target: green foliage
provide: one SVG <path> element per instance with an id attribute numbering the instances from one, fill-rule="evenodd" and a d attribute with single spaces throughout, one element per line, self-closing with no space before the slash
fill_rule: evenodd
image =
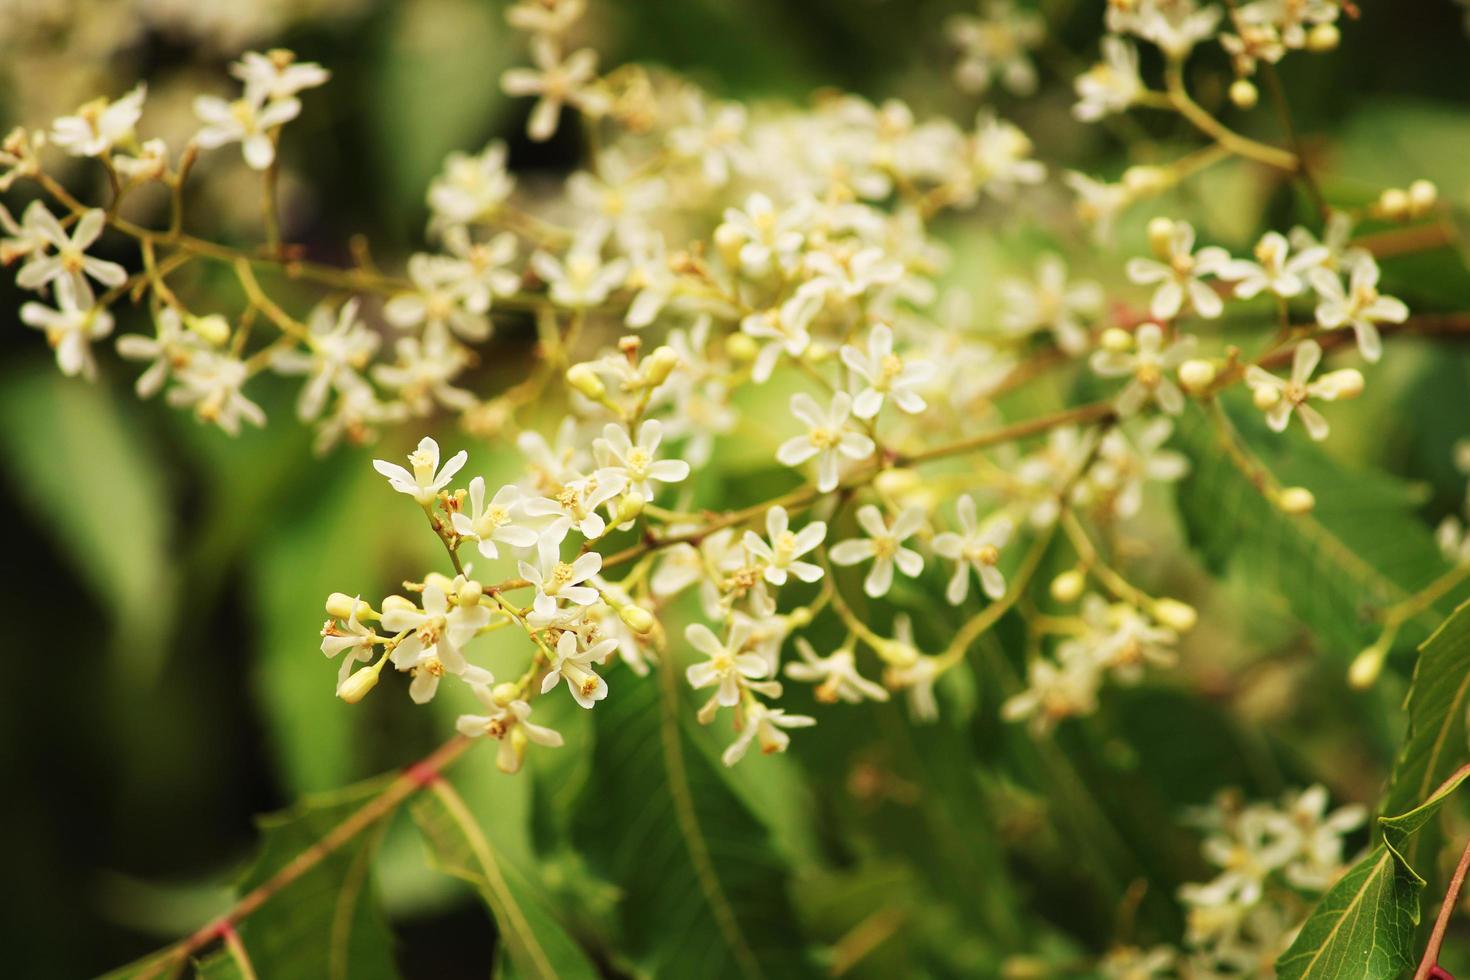
<path id="1" fill-rule="evenodd" d="M 720 978 L 797 977 L 811 973 L 787 894 L 786 872 L 759 822 L 723 782 L 712 760 L 704 756 L 684 728 L 693 714 L 681 701 L 675 663 L 668 661 L 646 683 L 627 683 L 593 712 L 596 737 L 592 775 L 578 808 L 576 837 L 594 868 L 624 891 L 619 907 L 626 951 L 653 976 Z"/>

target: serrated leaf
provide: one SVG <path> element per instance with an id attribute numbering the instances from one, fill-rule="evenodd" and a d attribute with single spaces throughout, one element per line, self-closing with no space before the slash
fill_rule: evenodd
<path id="1" fill-rule="evenodd" d="M 592 866 L 624 892 L 619 911 L 627 951 L 652 976 L 696 976 L 707 979 L 811 976 L 812 971 L 787 893 L 787 874 L 762 827 L 684 730 L 694 712 L 681 702 L 677 667 L 669 656 L 654 675 L 640 681 L 630 677 L 593 712 L 596 736 L 591 780 L 578 806 L 577 841 Z"/>
<path id="2" fill-rule="evenodd" d="M 236 929 L 256 974 L 261 977 L 311 977 L 323 980 L 389 980 L 398 976 L 392 953 L 393 938 L 372 892 L 371 865 L 385 823 L 381 821 L 328 855 L 239 924 Z M 382 777 L 332 793 L 308 797 L 289 810 L 261 818 L 262 842 L 260 856 L 237 885 L 242 895 L 271 878 L 381 792 L 391 777 Z M 225 949 L 198 964 L 201 977 L 241 977 L 240 963 Z"/>
<path id="3" fill-rule="evenodd" d="M 536 896 L 535 888 L 511 866 L 501 861 L 462 799 L 447 783 L 437 782 L 429 793 L 412 803 L 411 810 L 438 868 L 473 885 L 489 906 L 516 977 L 543 979 L 597 977 L 597 971 L 579 946 Z"/>
<path id="4" fill-rule="evenodd" d="M 1216 431 L 1203 412 L 1191 407 L 1177 428 L 1176 443 L 1191 459 L 1193 469 L 1178 486 L 1178 507 L 1190 535 L 1207 560 L 1218 567 L 1240 562 L 1264 591 L 1280 595 L 1326 645 L 1350 656 L 1375 640 L 1381 628 L 1375 614 L 1426 585 L 1446 569 L 1428 527 L 1413 513 L 1417 500 L 1409 488 L 1384 474 L 1348 470 L 1294 434 L 1276 435 L 1267 432 L 1257 412 L 1231 411 L 1231 418 L 1249 445 L 1282 485 L 1304 485 L 1316 495 L 1317 505 L 1309 515 L 1287 515 L 1267 501 L 1221 450 Z M 1414 643 L 1466 593 L 1463 588 L 1402 628 L 1399 640 Z"/>

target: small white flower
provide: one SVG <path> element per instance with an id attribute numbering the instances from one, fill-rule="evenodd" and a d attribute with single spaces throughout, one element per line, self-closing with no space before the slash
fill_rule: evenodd
<path id="1" fill-rule="evenodd" d="M 1138 52 L 1133 44 L 1115 35 L 1106 35 L 1101 42 L 1103 60 L 1075 79 L 1075 88 L 1078 99 L 1072 110 L 1075 117 L 1086 122 L 1094 122 L 1108 115 L 1126 111 L 1146 89 L 1139 75 Z"/>
<path id="2" fill-rule="evenodd" d="M 498 768 L 503 772 L 513 773 L 519 770 L 522 760 L 515 739 L 509 737 L 513 730 L 519 729 L 529 742 L 548 747 L 561 747 L 564 743 L 562 735 L 553 729 L 529 722 L 531 707 L 525 700 L 515 699 L 503 704 L 497 699 L 488 683 L 471 684 L 471 691 L 490 713 L 485 715 L 462 715 L 457 720 L 456 727 L 459 733 L 467 737 L 490 736 L 500 741 L 497 759 Z"/>
<path id="3" fill-rule="evenodd" d="M 545 141 L 555 133 L 563 104 L 571 104 L 592 115 L 599 115 L 609 107 L 606 98 L 593 87 L 596 80 L 597 53 L 591 49 L 581 49 L 562 60 L 557 42 L 546 35 L 538 35 L 531 40 L 531 52 L 536 68 L 511 68 L 502 74 L 501 87 L 506 94 L 514 96 L 539 96 L 529 118 L 527 132 L 532 140 Z"/>
<path id="4" fill-rule="evenodd" d="M 230 73 L 243 83 L 246 98 L 262 101 L 278 101 L 291 98 L 306 89 L 322 86 L 330 79 L 330 72 L 319 64 L 307 62 L 296 62 L 294 53 L 281 49 L 276 49 L 266 53 L 246 52 L 239 61 L 230 66 Z"/>
<path id="5" fill-rule="evenodd" d="M 623 285 L 630 265 L 626 258 L 617 258 L 605 264 L 600 256 L 607 231 L 606 225 L 595 224 L 576 238 L 563 261 L 544 251 L 534 252 L 530 259 L 531 269 L 547 284 L 552 302 L 570 309 L 584 309 L 600 305 L 613 290 Z"/>
<path id="6" fill-rule="evenodd" d="M 155 138 L 146 141 L 139 147 L 136 155 L 118 154 L 113 157 L 113 166 L 121 176 L 132 181 L 143 182 L 162 179 L 168 172 L 168 147 L 163 140 Z"/>
<path id="7" fill-rule="evenodd" d="M 1297 855 L 1284 867 L 1284 876 L 1293 887 L 1314 891 L 1325 891 L 1337 880 L 1343 867 L 1343 836 L 1362 825 L 1368 817 L 1368 809 L 1360 804 L 1347 805 L 1328 813 L 1328 791 L 1318 783 L 1299 793 L 1287 795 L 1282 807 L 1299 843 Z"/>
<path id="8" fill-rule="evenodd" d="M 471 392 L 449 384 L 469 363 L 468 351 L 443 330 L 429 330 L 421 337 L 402 337 L 395 344 L 396 363 L 374 365 L 371 375 L 382 385 L 397 392 L 399 397 L 418 415 L 428 415 L 436 402 L 452 410 L 463 411 L 476 406 L 477 400 Z"/>
<path id="9" fill-rule="evenodd" d="M 426 199 L 437 220 L 451 227 L 489 219 L 499 211 L 514 189 L 514 179 L 506 170 L 507 149 L 503 141 L 490 142 L 477 156 L 458 152 L 447 155 L 443 172 L 431 182 Z"/>
<path id="10" fill-rule="evenodd" d="M 1157 284 L 1150 305 L 1151 316 L 1160 320 L 1172 319 L 1179 314 L 1186 301 L 1197 314 L 1207 319 L 1217 318 L 1223 310 L 1223 301 L 1215 291 L 1203 282 L 1204 276 L 1219 275 L 1231 261 L 1228 252 L 1217 246 L 1207 246 L 1194 252 L 1195 230 L 1189 222 L 1175 221 L 1168 239 L 1166 261 L 1140 257 L 1129 259 L 1125 270 L 1130 280 L 1140 284 Z"/>
<path id="11" fill-rule="evenodd" d="M 1000 283 L 1000 292 L 1004 305 L 999 321 L 1002 328 L 1012 333 L 1027 334 L 1040 330 L 1049 330 L 1054 336 L 1059 347 L 1066 353 L 1075 355 L 1087 349 L 1089 336 L 1084 322 L 1100 313 L 1105 297 L 1100 284 L 1090 281 L 1068 282 L 1066 265 L 1061 256 L 1049 252 L 1038 260 L 1035 280 L 1009 279 Z"/>
<path id="12" fill-rule="evenodd" d="M 1350 215 L 1341 211 L 1331 211 L 1327 217 L 1320 242 L 1312 232 L 1302 226 L 1295 226 L 1287 235 L 1293 249 L 1302 253 L 1318 250 L 1319 264 L 1324 269 L 1348 273 L 1362 261 L 1373 262 L 1372 255 L 1364 248 L 1350 245 L 1353 229 L 1353 221 Z"/>
<path id="13" fill-rule="evenodd" d="M 1169 0 L 1169 2 L 1148 2 L 1139 6 L 1133 31 L 1156 45 L 1172 60 L 1183 60 L 1195 45 L 1215 35 L 1221 15 L 1221 9 L 1214 5 L 1200 8 L 1194 0 Z"/>
<path id="14" fill-rule="evenodd" d="M 398 670 L 413 673 L 409 696 L 417 703 L 425 703 L 434 697 L 440 679 L 444 674 L 463 675 L 469 667 L 460 648 L 490 622 L 490 610 L 479 604 L 465 606 L 455 602 L 452 607 L 443 585 L 430 580 L 423 589 L 421 610 L 403 597 L 391 596 L 384 602 L 381 620 L 384 630 L 394 633 L 410 631 L 395 647 L 390 659 Z"/>
<path id="15" fill-rule="evenodd" d="M 982 189 L 998 200 L 1013 198 L 1018 186 L 1039 184 L 1045 177 L 1045 165 L 1031 158 L 1033 146 L 1029 138 L 1016 126 L 982 111 L 978 119 L 977 130 L 968 140 L 970 177 L 978 188 Z"/>
<path id="16" fill-rule="evenodd" d="M 904 275 L 904 265 L 890 258 L 882 248 L 871 247 L 855 250 L 830 250 L 809 252 L 805 258 L 806 271 L 811 277 L 802 288 L 823 296 L 830 293 L 849 300 L 875 292 L 878 287 L 891 285 L 898 282 Z"/>
<path id="17" fill-rule="evenodd" d="M 579 649 L 578 635 L 571 631 L 564 631 L 558 640 L 554 657 L 542 682 L 542 694 L 549 693 L 560 680 L 564 680 L 575 701 L 583 708 L 590 709 L 598 701 L 606 698 L 609 690 L 605 680 L 592 669 L 594 665 L 601 665 L 617 648 L 617 640 L 603 640 L 589 647 Z"/>
<path id="18" fill-rule="evenodd" d="M 818 701 L 829 703 L 839 700 L 856 704 L 865 698 L 877 701 L 887 701 L 890 693 L 882 686 L 861 676 L 856 669 L 854 656 L 850 649 L 842 648 L 827 657 L 819 657 L 810 643 L 804 638 L 797 638 L 794 644 L 803 661 L 786 664 L 785 674 L 792 679 L 818 684 L 814 694 Z"/>
<path id="19" fill-rule="evenodd" d="M 479 315 L 487 313 L 491 308 L 494 298 L 513 295 L 519 288 L 521 275 L 506 267 L 516 256 L 517 247 L 515 235 L 505 231 L 484 242 L 474 242 L 465 226 L 453 226 L 444 233 L 444 243 L 452 257 L 439 257 L 437 279 L 458 297 L 470 313 Z"/>
<path id="20" fill-rule="evenodd" d="M 903 542 L 921 530 L 927 515 L 921 506 L 908 507 L 893 519 L 891 526 L 885 521 L 881 511 L 875 505 L 865 505 L 856 512 L 858 521 L 869 537 L 845 540 L 834 545 L 829 552 L 832 562 L 846 566 L 872 559 L 873 563 L 864 581 L 864 591 L 871 597 L 877 598 L 887 593 L 892 585 L 894 564 L 907 576 L 915 577 L 922 572 L 924 561 L 919 553 L 904 546 Z"/>
<path id="21" fill-rule="evenodd" d="M 352 652 L 344 659 L 339 670 L 338 681 L 339 691 L 355 665 L 372 659 L 372 650 L 379 637 L 375 631 L 361 623 L 358 617 L 358 611 L 369 607 L 355 596 L 347 619 L 339 626 L 336 620 L 328 620 L 322 631 L 321 651 L 329 660 L 346 651 Z"/>
<path id="22" fill-rule="evenodd" d="M 743 546 L 761 563 L 763 578 L 773 586 L 785 585 L 789 573 L 804 582 L 810 583 L 819 580 L 824 572 L 820 566 L 798 559 L 818 546 L 825 538 L 827 527 L 823 521 L 813 521 L 799 532 L 789 531 L 789 515 L 783 506 L 773 506 L 766 513 L 766 524 L 769 543 L 751 531 L 745 531 Z"/>
<path id="23" fill-rule="evenodd" d="M 1074 502 L 1096 506 L 1107 505 L 1115 516 L 1126 519 L 1137 515 L 1142 506 L 1144 484 L 1149 481 L 1172 482 L 1183 477 L 1189 470 L 1188 458 L 1180 453 L 1163 448 L 1173 432 L 1173 422 L 1165 417 L 1157 417 L 1136 425 L 1126 436 L 1122 429 L 1114 428 L 1104 436 L 1098 448 L 1096 459 L 1074 491 Z"/>
<path id="24" fill-rule="evenodd" d="M 1033 660 L 1028 668 L 1028 685 L 1026 689 L 1006 700 L 1001 709 L 1001 717 L 1007 721 L 1018 721 L 1029 718 L 1033 732 L 1044 733 L 1066 718 L 1089 714 L 1096 710 L 1096 695 L 1101 682 L 1095 662 L 1078 651 L 1059 652 L 1060 662 L 1054 663 L 1041 656 Z"/>
<path id="25" fill-rule="evenodd" d="M 1364 382 L 1361 373 L 1353 369 L 1345 369 L 1328 373 L 1314 381 L 1310 380 L 1322 356 L 1322 348 L 1313 340 L 1304 340 L 1294 349 L 1290 379 L 1283 379 L 1254 365 L 1247 369 L 1245 380 L 1252 390 L 1256 404 L 1265 411 L 1268 427 L 1277 432 L 1284 431 L 1294 413 L 1299 418 L 1312 439 L 1319 441 L 1329 436 L 1329 426 L 1325 418 L 1306 402 L 1311 398 L 1332 401 L 1344 397 L 1353 397 L 1361 391 Z"/>
<path id="26" fill-rule="evenodd" d="M 1327 256 L 1327 249 L 1322 246 L 1310 247 L 1291 256 L 1288 240 L 1278 232 L 1272 231 L 1265 234 L 1255 247 L 1256 261 L 1232 260 L 1219 273 L 1221 278 L 1235 283 L 1235 296 L 1242 298 L 1251 298 L 1263 292 L 1269 292 L 1279 297 L 1288 298 L 1301 294 L 1306 287 L 1305 276 L 1310 269 L 1321 266 Z"/>
<path id="27" fill-rule="evenodd" d="M 1178 415 L 1184 408 L 1184 395 L 1174 380 L 1175 369 L 1192 355 L 1198 340 L 1192 335 L 1180 335 L 1165 348 L 1163 328 L 1155 323 L 1145 323 L 1135 333 L 1135 349 L 1131 351 L 1097 350 L 1091 357 L 1090 364 L 1094 372 L 1104 377 L 1131 377 L 1130 381 L 1117 396 L 1115 406 L 1119 415 L 1126 417 L 1134 414 L 1151 400 L 1167 414 Z"/>
<path id="28" fill-rule="evenodd" d="M 522 560 L 519 564 L 520 575 L 538 590 L 532 606 L 540 616 L 549 617 L 555 613 L 559 600 L 564 599 L 576 605 L 586 606 L 599 600 L 597 589 L 582 584 L 593 577 L 601 569 L 602 556 L 596 552 L 586 552 L 570 563 L 562 562 L 553 549 L 544 549 L 539 553 L 536 565 Z"/>
<path id="29" fill-rule="evenodd" d="M 87 276 L 108 287 L 119 287 L 128 280 L 127 272 L 122 265 L 87 255 L 86 251 L 100 236 L 106 224 L 106 213 L 100 209 L 92 209 L 83 213 L 70 234 L 42 203 L 34 202 L 26 208 L 22 219 L 24 227 L 38 245 L 55 250 L 49 255 L 37 248 L 16 276 L 17 285 L 24 289 L 39 290 L 53 282 L 58 290 L 70 290 L 78 307 L 90 306 L 94 297 Z"/>
<path id="30" fill-rule="evenodd" d="M 1077 197 L 1074 209 L 1079 220 L 1093 228 L 1093 237 L 1100 241 L 1110 238 L 1114 222 L 1119 214 L 1134 201 L 1132 193 L 1122 183 L 1106 183 L 1081 172 L 1069 171 L 1064 176 L 1064 181 Z"/>
<path id="31" fill-rule="evenodd" d="M 673 459 L 657 459 L 655 454 L 662 437 L 662 424 L 656 419 L 646 419 L 639 428 L 637 444 L 633 443 L 626 429 L 619 424 L 609 423 L 604 428 L 602 437 L 594 441 L 594 453 L 600 468 L 598 472 L 599 480 L 621 481 L 626 489 L 638 492 L 647 500 L 652 500 L 657 495 L 652 482 L 669 484 L 681 482 L 688 477 L 691 468 L 686 461 Z"/>
<path id="32" fill-rule="evenodd" d="M 961 57 L 955 71 L 956 81 L 964 91 L 979 94 L 988 90 L 993 78 L 999 80 L 1007 91 L 1017 95 L 1030 95 L 1035 89 L 1038 77 L 1028 52 L 1040 44 L 1045 34 L 1045 20 L 1035 11 L 1019 8 L 1010 0 L 990 0 L 982 6 L 982 16 L 955 15 L 945 23 L 945 34 L 960 49 Z"/>
<path id="33" fill-rule="evenodd" d="M 134 385 L 140 398 L 147 398 L 159 391 L 173 368 L 188 364 L 194 352 L 204 349 L 204 341 L 196 334 L 184 329 L 181 316 L 175 308 L 168 306 L 160 310 L 155 318 L 156 337 L 151 338 L 138 334 L 121 335 L 116 342 L 119 356 L 132 360 L 150 360 L 150 364 Z"/>
<path id="34" fill-rule="evenodd" d="M 166 394 L 167 402 L 174 407 L 192 407 L 199 420 L 215 424 L 230 435 L 238 435 L 242 420 L 260 428 L 266 424 L 266 416 L 261 407 L 245 396 L 242 389 L 250 375 L 247 366 L 236 357 L 201 349 L 190 357 L 188 363 L 176 371 L 177 385 Z"/>
<path id="35" fill-rule="evenodd" d="M 335 315 L 324 305 L 316 308 L 309 319 L 307 342 L 309 353 L 294 350 L 282 352 L 273 359 L 272 365 L 280 374 L 307 375 L 309 379 L 302 389 L 297 402 L 297 416 L 305 421 L 317 418 L 324 407 L 329 390 L 334 386 L 345 387 L 360 381 L 356 372 L 364 369 L 381 342 L 379 336 L 357 318 L 358 300 L 354 297 L 345 302 Z"/>
<path id="36" fill-rule="evenodd" d="M 1380 269 L 1370 258 L 1354 263 L 1349 274 L 1349 282 L 1346 291 L 1339 275 L 1324 268 L 1314 269 L 1310 274 L 1310 282 L 1321 298 L 1314 313 L 1318 324 L 1328 330 L 1350 327 L 1354 330 L 1359 351 L 1367 362 L 1376 363 L 1382 356 L 1382 345 L 1377 323 L 1402 323 L 1408 318 L 1409 310 L 1400 299 L 1379 294 L 1377 287 Z"/>
<path id="37" fill-rule="evenodd" d="M 728 767 L 734 765 L 744 757 L 752 741 L 758 741 L 762 753 L 769 754 L 785 751 L 791 741 L 784 729 L 813 726 L 817 720 L 808 716 L 787 714 L 784 709 L 768 707 L 758 702 L 751 704 L 746 713 L 742 729 L 735 740 L 721 755 L 721 761 Z"/>
<path id="38" fill-rule="evenodd" d="M 769 675 L 770 666 L 765 657 L 745 650 L 753 629 L 748 620 L 735 620 L 729 627 L 726 640 L 722 643 L 707 626 L 697 623 L 689 625 L 684 635 L 694 649 L 706 655 L 706 661 L 690 665 L 686 671 L 686 679 L 695 690 L 717 686 L 714 703 L 724 707 L 734 707 L 740 703 L 742 691 L 747 680 L 758 680 Z"/>
<path id="39" fill-rule="evenodd" d="M 195 142 L 203 148 L 212 149 L 234 142 L 240 142 L 246 164 L 256 170 L 267 170 L 275 160 L 276 149 L 274 131 L 299 115 L 302 107 L 298 99 L 287 98 L 265 103 L 261 92 L 229 102 L 218 97 L 201 95 L 196 98 L 193 105 L 195 113 L 206 125 L 195 135 Z"/>
<path id="40" fill-rule="evenodd" d="M 715 240 L 723 248 L 734 249 L 741 270 L 753 276 L 763 276 L 773 269 L 773 258 L 782 270 L 792 268 L 805 240 L 805 233 L 812 223 L 816 210 L 811 198 L 800 198 L 793 205 L 778 210 L 767 195 L 756 193 L 747 198 L 744 209 L 726 208 L 722 224 L 716 229 Z"/>
<path id="41" fill-rule="evenodd" d="M 133 138 L 135 125 L 140 117 L 147 87 L 141 83 L 125 95 L 114 101 L 99 99 L 82 106 L 76 114 L 57 118 L 53 124 L 51 142 L 73 156 L 92 157 L 105 155 L 115 146 L 126 143 Z"/>
<path id="42" fill-rule="evenodd" d="M 927 383 L 935 374 L 933 364 L 923 360 L 907 362 L 893 352 L 893 330 L 880 322 L 870 330 L 866 352 L 845 344 L 840 351 L 841 360 L 853 373 L 868 383 L 854 397 L 853 414 L 860 419 L 871 419 L 879 413 L 886 398 L 891 398 L 900 409 L 910 414 L 917 414 L 925 410 L 926 404 L 916 389 Z"/>
<path id="43" fill-rule="evenodd" d="M 27 325 L 45 332 L 49 344 L 54 348 L 58 367 L 68 377 L 80 375 L 89 380 L 95 379 L 96 367 L 91 347 L 92 342 L 106 337 L 111 333 L 114 323 L 112 315 L 104 308 L 91 305 L 79 306 L 71 289 L 59 289 L 57 295 L 58 309 L 36 302 L 25 303 L 19 310 L 20 319 Z"/>
<path id="44" fill-rule="evenodd" d="M 382 460 L 373 460 L 374 469 L 388 479 L 393 490 L 413 496 L 422 506 L 429 506 L 440 491 L 449 484 L 455 474 L 463 467 L 467 460 L 467 451 L 461 450 L 440 467 L 440 450 L 436 440 L 425 436 L 408 458 L 413 470 Z"/>
<path id="45" fill-rule="evenodd" d="M 540 537 L 537 532 L 519 523 L 527 517 L 525 492 L 515 485 L 508 485 L 500 488 L 487 506 L 485 502 L 485 481 L 477 476 L 470 481 L 468 491 L 471 507 L 469 515 L 459 510 L 452 514 L 451 521 L 456 532 L 463 537 L 477 542 L 479 552 L 486 558 L 498 558 L 498 552 L 494 541 L 500 541 L 517 548 L 529 548 L 536 545 Z"/>
<path id="46" fill-rule="evenodd" d="M 782 352 L 793 358 L 800 358 L 807 350 L 811 341 L 809 325 L 824 304 L 822 294 L 815 290 L 799 290 L 780 305 L 744 316 L 740 324 L 742 332 L 752 337 L 769 341 L 758 353 L 752 367 L 752 380 L 759 385 L 769 380 Z"/>
<path id="47" fill-rule="evenodd" d="M 474 278 L 474 267 L 458 261 L 419 252 L 409 258 L 407 271 L 415 289 L 392 296 L 384 306 L 384 317 L 397 328 L 406 329 L 426 325 L 430 336 L 447 329 L 467 341 L 478 342 L 490 337 L 491 325 L 484 313 L 489 309 L 489 292 L 479 293 L 483 282 L 467 282 L 467 274 Z M 485 304 L 479 310 L 471 306 L 483 299 Z"/>
<path id="48" fill-rule="evenodd" d="M 982 527 L 978 522 L 974 500 L 968 495 L 960 495 L 956 505 L 960 532 L 944 532 L 935 536 L 933 546 L 936 553 L 958 563 L 946 590 L 946 598 L 953 606 L 963 603 L 968 593 L 971 568 L 979 577 L 984 593 L 994 601 L 1004 597 L 1006 586 L 1004 577 L 997 566 L 1001 549 L 1008 542 L 1013 530 L 1013 522 L 1005 516 L 994 519 Z"/>
<path id="49" fill-rule="evenodd" d="M 855 460 L 867 459 L 875 451 L 875 445 L 869 437 L 849 428 L 852 403 L 850 394 L 838 391 L 825 413 L 810 395 L 802 392 L 792 396 L 790 407 L 793 414 L 808 426 L 808 433 L 787 440 L 777 449 L 777 460 L 787 466 L 798 466 L 816 456 L 818 464 L 818 490 L 825 493 L 835 490 L 839 482 L 838 468 L 840 456 Z"/>

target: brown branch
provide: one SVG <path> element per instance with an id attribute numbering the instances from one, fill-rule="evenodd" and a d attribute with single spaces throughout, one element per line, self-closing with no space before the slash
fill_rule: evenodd
<path id="1" fill-rule="evenodd" d="M 1450 919 L 1457 904 L 1470 864 L 1470 839 L 1466 844 L 1445 895 L 1431 935 L 1414 976 L 1414 980 L 1426 980 L 1438 976 L 1449 976 L 1438 965 L 1438 960 Z"/>

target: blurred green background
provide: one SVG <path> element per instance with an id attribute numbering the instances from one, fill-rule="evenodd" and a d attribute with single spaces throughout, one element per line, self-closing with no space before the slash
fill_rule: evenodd
<path id="1" fill-rule="evenodd" d="M 331 695 L 335 668 L 316 651 L 322 599 L 333 588 L 378 595 L 436 560 L 418 515 L 382 487 L 367 461 L 398 454 L 421 432 L 389 432 L 379 447 L 312 458 L 309 434 L 291 420 L 291 386 L 267 381 L 256 389 L 273 425 L 233 440 L 131 393 L 132 369 L 107 355 L 97 385 L 60 378 L 39 338 L 14 320 L 21 296 L 5 281 L 0 298 L 12 326 L 0 338 L 0 510 L 7 518 L 9 584 L 0 595 L 13 671 L 0 693 L 7 912 L 0 927 L 10 976 L 75 977 L 114 967 L 201 923 L 227 902 L 229 880 L 257 843 L 252 816 L 415 759 L 443 738 L 457 706 L 418 711 L 403 698 L 376 697 L 351 710 Z M 918 927 L 864 964 L 874 977 L 915 962 L 943 975 L 986 960 L 989 942 L 1020 944 L 1024 907 L 1047 909 L 1063 942 L 1104 947 L 1116 924 L 1074 896 L 1117 894 L 1140 871 L 1154 880 L 1138 938 L 1171 939 L 1170 883 L 1200 876 L 1192 836 L 1169 826 L 1153 832 L 1126 819 L 1131 806 L 1172 813 L 1228 784 L 1266 795 L 1292 783 L 1327 777 L 1339 797 L 1372 801 L 1393 746 L 1402 671 L 1368 696 L 1345 692 L 1342 659 L 1318 660 L 1281 603 L 1264 599 L 1241 568 L 1205 619 L 1253 615 L 1205 630 L 1180 673 L 1119 694 L 1093 726 L 1038 745 L 995 721 L 996 690 L 960 683 L 942 695 L 955 710 L 935 728 L 911 729 L 898 705 L 865 707 L 798 740 L 791 758 L 750 762 L 730 778 L 795 869 L 795 901 L 813 934 L 838 937 L 887 902 L 919 908 Z M 478 0 L 358 3 L 318 16 L 277 18 L 236 46 L 206 26 L 205 39 L 120 12 L 131 4 L 58 3 L 38 30 L 5 29 L 11 78 L 0 102 L 6 121 L 38 126 L 80 101 L 148 77 L 153 93 L 143 126 L 199 88 L 219 89 L 237 48 L 285 45 L 334 72 L 286 135 L 288 234 L 323 261 L 344 261 L 350 236 L 364 234 L 387 268 L 421 245 L 424 189 L 447 152 L 504 137 L 526 182 L 567 172 L 580 156 L 573 134 L 539 147 L 521 137 L 526 107 L 498 94 L 498 74 L 524 57 L 497 4 Z M 966 5 L 908 0 L 592 0 L 591 35 L 605 63 L 662 62 L 733 98 L 797 97 L 831 85 L 970 121 L 977 104 L 948 84 L 942 20 Z M 1292 57 L 1281 71 L 1300 125 L 1329 166 L 1328 194 L 1345 202 L 1371 199 L 1380 183 L 1431 177 L 1456 207 L 1470 202 L 1470 84 L 1461 9 L 1452 3 L 1368 0 L 1334 55 Z M 1470 360 L 1463 349 L 1404 344 L 1370 380 L 1370 397 L 1334 417 L 1336 464 L 1385 467 L 1407 485 L 1406 506 L 1428 526 L 1455 507 L 1465 486 L 1449 465 L 1450 445 L 1470 417 Z M 493 926 L 463 890 L 426 870 L 418 845 L 394 829 L 381 878 L 407 976 L 483 977 L 493 965 Z M 1042 3 L 1056 41 L 1040 57 L 1046 85 L 1036 99 L 991 98 L 1035 138 L 1043 161 L 1111 175 L 1151 153 L 1070 121 L 1070 76 L 1092 60 L 1103 4 Z M 484 752 L 459 773 L 496 841 L 569 893 L 568 908 L 596 911 L 608 901 L 531 815 L 586 779 L 587 756 L 574 754 L 518 781 L 501 778 Z M 1299 200 L 1260 185 L 1257 171 L 1227 167 L 1182 195 L 1212 237 L 1240 250 L 1265 221 L 1281 228 L 1303 213 Z M 982 296 L 996 275 L 1025 269 L 1045 236 L 961 218 L 941 226 L 957 255 L 951 278 Z M 1421 311 L 1466 309 L 1470 284 L 1459 256 L 1451 250 L 1386 266 L 1385 287 Z M 190 222 L 203 233 L 249 243 L 253 215 L 230 210 L 232 159 L 205 166 Z M 1071 866 L 1047 805 L 1076 810 L 1100 837 L 1100 868 Z M 475 376 L 488 389 L 530 355 L 531 329 L 501 326 L 509 359 Z M 1135 250 L 1144 213 L 1124 225 L 1120 246 L 1085 263 L 1102 276 Z M 442 431 L 489 478 L 505 451 Z M 1199 567 L 1170 558 L 1148 577 L 1204 587 Z M 1143 119 L 1141 132 L 1167 146 L 1187 135 L 1173 122 Z M 1239 125 L 1270 140 L 1280 132 L 1264 106 Z M 237 302 L 229 283 L 198 279 L 191 294 Z M 1004 630 L 976 662 L 1006 672 Z M 1048 769 L 1066 749 L 1066 780 L 1029 782 L 1026 773 Z M 547 707 L 573 743 L 588 719 Z M 74 35 L 111 30 L 125 41 L 82 48 Z M 1027 883 L 1023 899 L 992 874 L 1001 863 Z M 944 936 L 950 962 L 927 961 L 930 934 Z"/>

